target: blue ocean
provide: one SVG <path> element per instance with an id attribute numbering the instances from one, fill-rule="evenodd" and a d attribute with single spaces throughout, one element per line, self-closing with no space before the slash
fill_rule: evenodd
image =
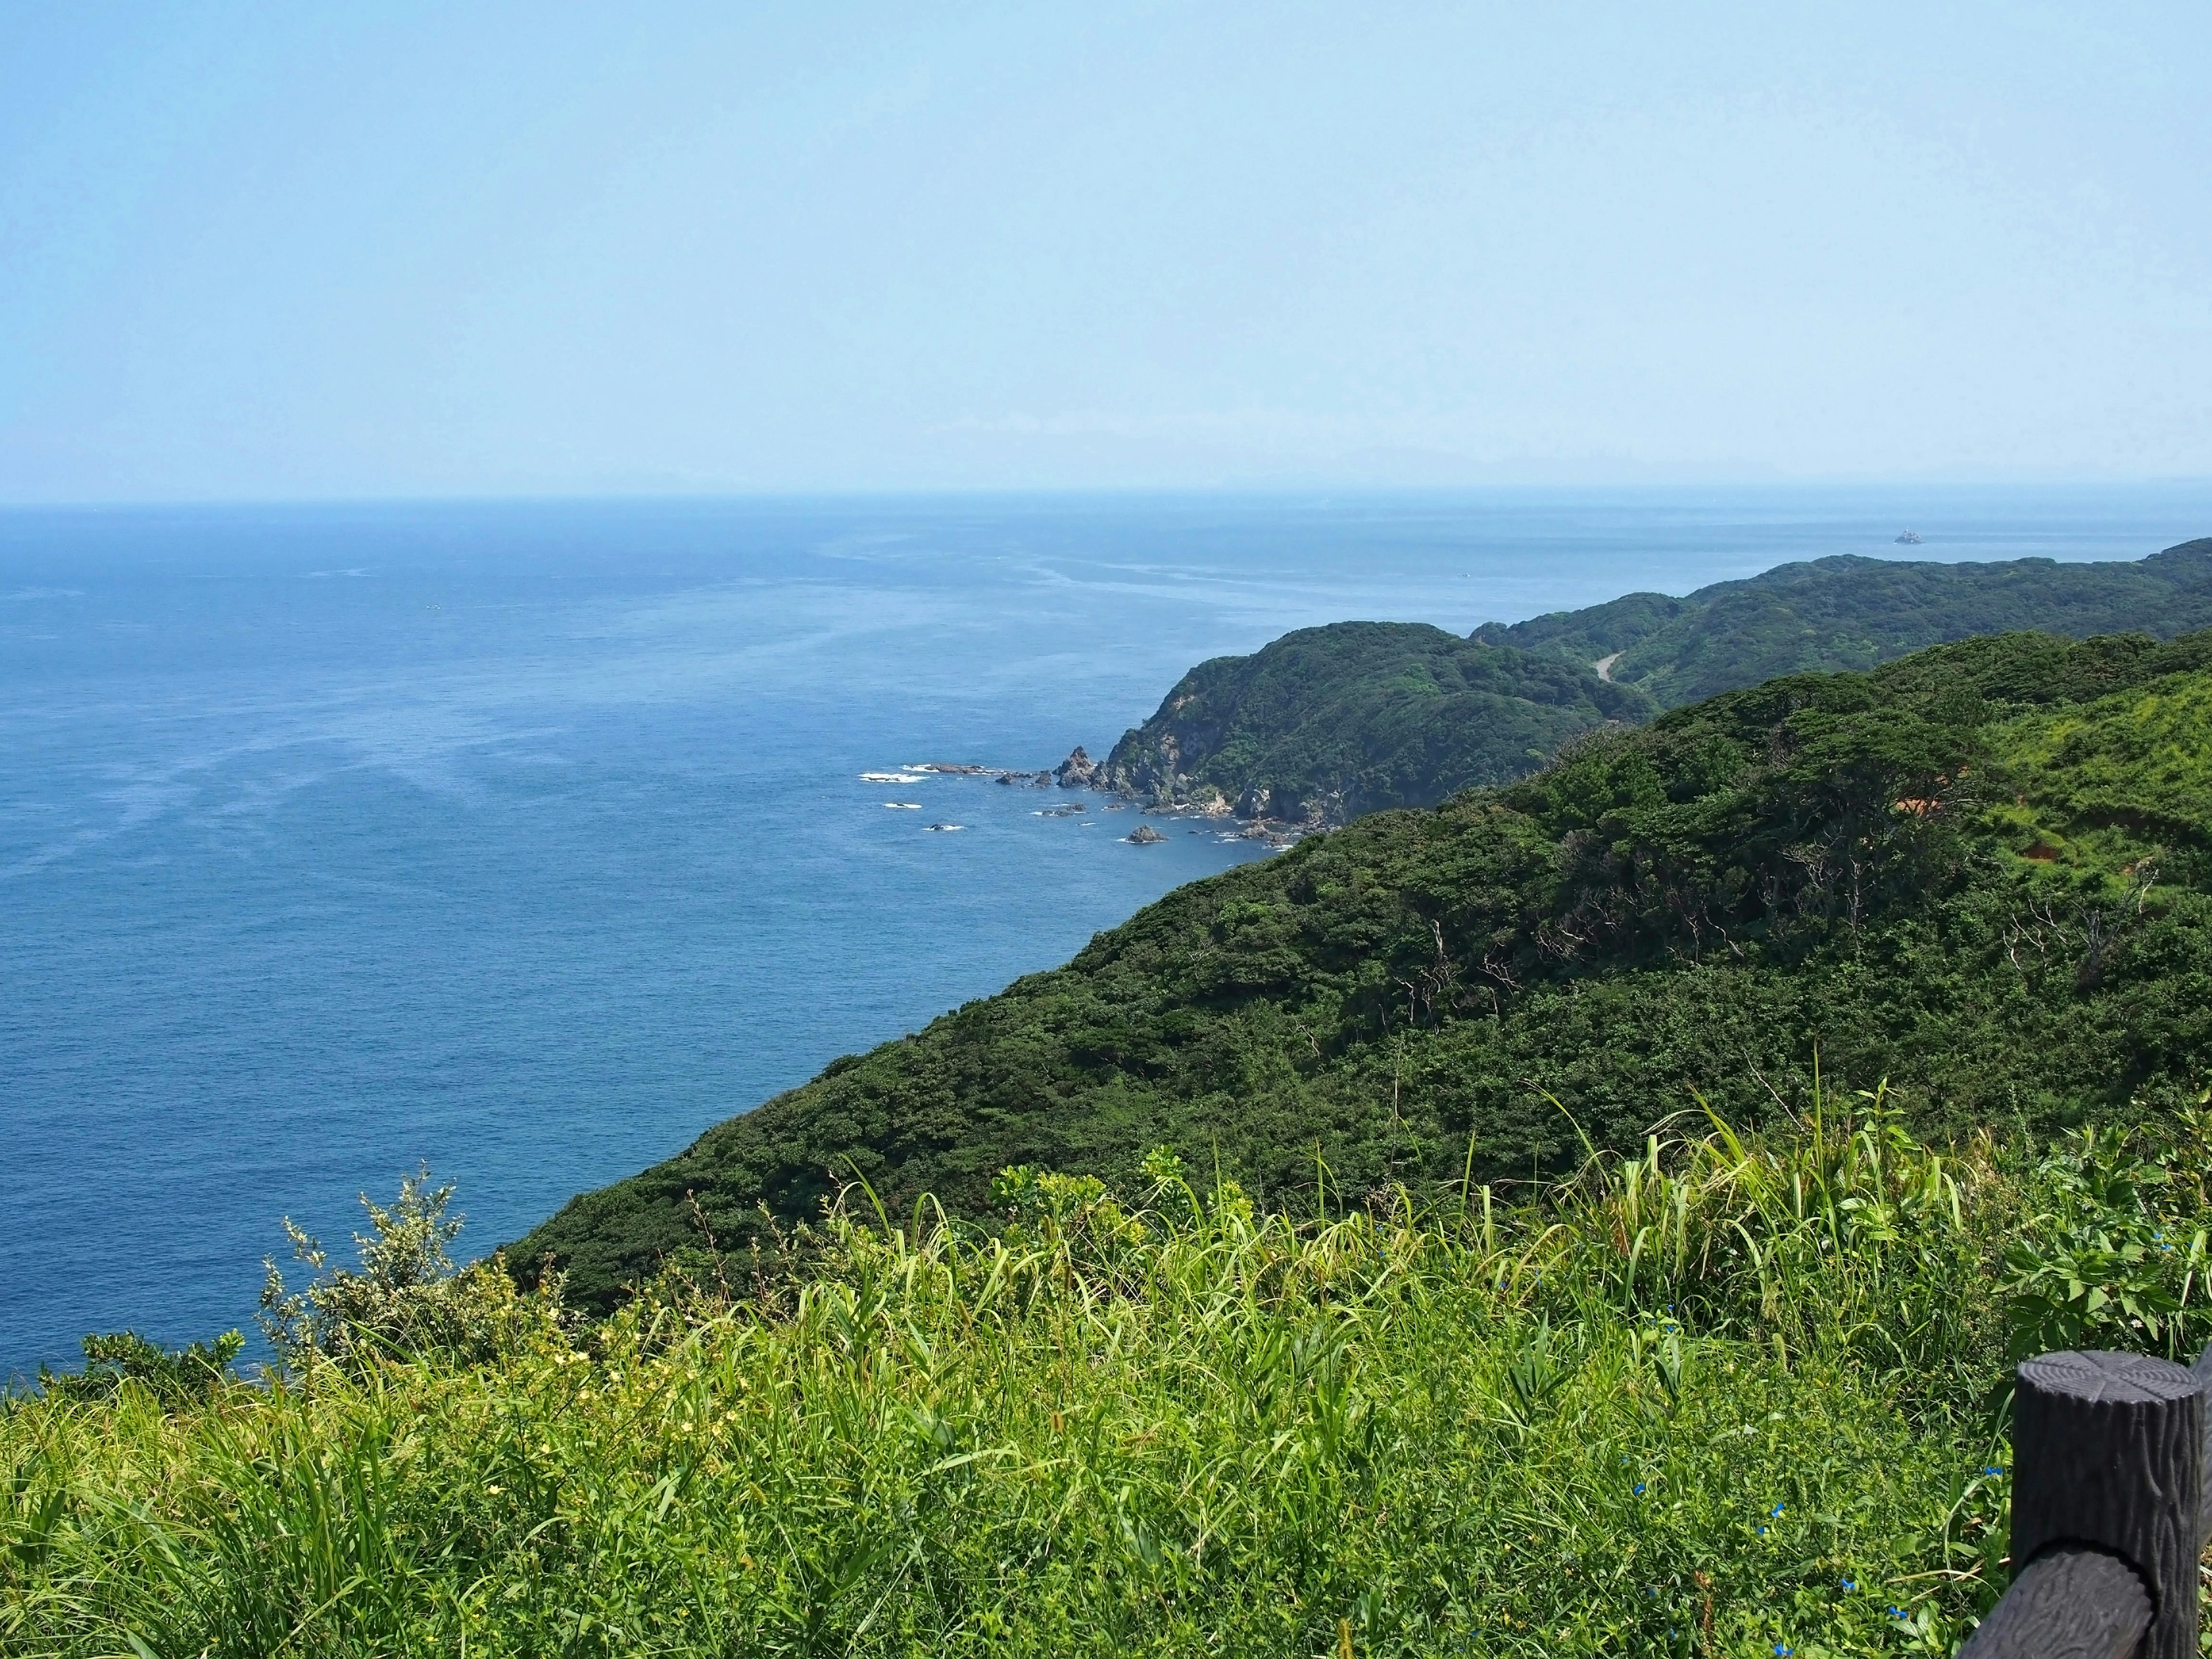
<path id="1" fill-rule="evenodd" d="M 1155 847 L 1121 840 L 1131 817 L 1040 816 L 1063 796 L 915 766 L 1048 767 L 1079 742 L 1100 755 L 1192 664 L 1308 624 L 1360 617 L 1429 621 L 1457 630 L 1651 588 L 1674 592 L 1830 552 L 1895 555 L 1900 529 L 1923 535 L 1913 557 L 2124 558 L 2212 530 L 2212 488 L 1533 492 L 207 507 L 0 513 L 0 1375 L 74 1359 L 82 1334 L 130 1327 L 173 1343 L 251 1324 L 264 1255 L 281 1250 L 284 1215 L 344 1248 L 362 1191 L 385 1197 L 418 1164 L 456 1182 L 472 1251 L 513 1238 L 570 1196 L 678 1151 L 706 1126 L 1073 950 L 1172 887 L 1266 849 L 1182 823 Z"/>

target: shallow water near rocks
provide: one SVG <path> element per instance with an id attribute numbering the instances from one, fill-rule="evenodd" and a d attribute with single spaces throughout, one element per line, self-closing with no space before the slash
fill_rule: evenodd
<path id="1" fill-rule="evenodd" d="M 1360 617 L 1431 621 L 1456 630 L 1653 587 L 1673 592 L 1830 552 L 1932 557 L 2133 557 L 2212 528 L 2212 489 L 2179 486 L 2062 491 L 1910 489 L 565 503 L 0 513 L 0 1374 L 74 1359 L 82 1334 L 129 1326 L 173 1343 L 245 1325 L 285 1213 L 339 1244 L 358 1222 L 353 1194 L 386 1195 L 421 1161 L 457 1183 L 475 1250 L 514 1237 L 571 1195 L 676 1152 L 707 1125 L 1072 951 L 1170 887 L 1267 853 L 1212 822 L 1153 818 L 1161 842 L 1132 845 L 1133 821 L 1060 792 L 915 769 L 927 763 L 1047 768 L 1079 742 L 1102 757 L 1191 664 L 1306 624 Z"/>

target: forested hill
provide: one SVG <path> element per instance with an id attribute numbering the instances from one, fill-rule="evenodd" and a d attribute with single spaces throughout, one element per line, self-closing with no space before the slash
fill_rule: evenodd
<path id="1" fill-rule="evenodd" d="M 678 1158 L 573 1202 L 510 1251 L 518 1265 L 554 1256 L 581 1299 L 601 1306 L 668 1260 L 699 1261 L 708 1230 L 726 1253 L 768 1224 L 810 1218 L 836 1182 L 863 1176 L 893 1213 L 932 1192 L 953 1212 L 988 1212 L 999 1170 L 1024 1164 L 1130 1180 L 1146 1150 L 1164 1143 L 1290 1206 L 1354 1201 L 1402 1182 L 1419 1200 L 1480 1181 L 1559 1169 L 1590 1143 L 1634 1147 L 1652 1121 L 1705 1099 L 1739 1121 L 1807 1101 L 1815 1054 L 1835 1089 L 1895 1085 L 1919 1123 L 1939 1133 L 1981 1121 L 2049 1124 L 2194 1096 L 2212 1050 L 2212 634 L 2172 641 L 2014 635 L 1936 647 L 1865 674 L 1792 676 L 1583 739 L 1535 777 L 1460 795 L 1437 810 L 1384 812 L 1167 896 L 1054 970 L 1027 977 L 708 1131 Z"/>
<path id="2" fill-rule="evenodd" d="M 1333 825 L 1378 809 L 1434 805 L 1462 788 L 1526 776 L 1577 734 L 1793 672 L 1866 670 L 1929 645 L 2031 628 L 2073 637 L 2141 631 L 2161 638 L 2212 626 L 2212 538 L 2135 561 L 2063 564 L 2046 559 L 1958 564 L 1840 556 L 1780 567 L 1748 580 L 1711 586 L 1681 599 L 1649 592 L 1510 625 L 1486 623 L 1467 640 L 1420 623 L 1347 623 L 1292 632 L 1249 656 L 1214 658 L 1186 673 L 1144 724 L 1125 733 L 1090 781 L 1147 803 L 1304 825 Z"/>
<path id="3" fill-rule="evenodd" d="M 1389 807 L 1435 805 L 1460 788 L 1524 776 L 1571 736 L 1611 720 L 1641 720 L 1655 710 L 1642 692 L 1607 682 L 1583 663 L 1467 639 L 1422 623 L 1346 623 L 1291 632 L 1251 655 L 1214 658 L 1186 673 L 1148 721 L 1125 734 L 1107 759 L 1098 782 L 1133 796 L 1276 820 L 1331 823 Z"/>
<path id="4" fill-rule="evenodd" d="M 1930 645 L 2008 630 L 2032 629 L 2076 637 L 2139 631 L 2166 638 L 2212 626 L 2212 537 L 2181 544 L 2140 561 L 2064 563 L 2041 558 L 1959 564 L 1839 556 L 1779 567 L 1753 578 L 1707 586 L 1683 598 L 1635 593 L 1596 607 L 1477 629 L 1477 641 L 1542 652 L 1579 665 L 1605 660 L 1613 680 L 1640 688 L 1662 707 L 1675 707 L 1786 673 L 1866 669 Z"/>

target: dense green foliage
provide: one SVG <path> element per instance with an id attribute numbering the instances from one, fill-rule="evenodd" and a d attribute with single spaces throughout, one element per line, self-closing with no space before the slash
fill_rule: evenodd
<path id="1" fill-rule="evenodd" d="M 404 1182 L 395 1205 L 389 1209 L 362 1198 L 372 1231 L 356 1237 L 362 1261 L 358 1269 L 331 1268 L 321 1244 L 288 1218 L 283 1223 L 297 1261 L 313 1274 L 307 1285 L 294 1290 L 274 1261 L 267 1262 L 259 1321 L 279 1361 L 296 1370 L 327 1365 L 361 1374 L 386 1358 L 432 1355 L 464 1364 L 487 1358 L 544 1334 L 550 1310 L 544 1299 L 518 1296 L 516 1282 L 498 1256 L 456 1270 L 447 1248 L 461 1230 L 461 1218 L 447 1214 L 453 1188 L 431 1188 L 427 1170 Z M 550 1292 L 558 1285 L 557 1277 L 541 1288 Z"/>
<path id="2" fill-rule="evenodd" d="M 1941 1154 L 1908 1137 L 1882 1102 L 1808 1097 L 1771 1141 L 1717 1129 L 1584 1167 L 1569 1186 L 1522 1206 L 1469 1183 L 1425 1212 L 1401 1192 L 1370 1211 L 1291 1220 L 1152 1156 L 1133 1215 L 1084 1178 L 1009 1172 L 997 1231 L 824 1222 L 797 1278 L 709 1257 L 697 1286 L 664 1282 L 608 1322 L 577 1330 L 544 1308 L 474 1358 L 418 1336 L 448 1291 L 404 1269 L 421 1233 L 363 1264 L 362 1327 L 264 1387 L 230 1382 L 181 1401 L 126 1379 L 97 1399 L 59 1392 L 0 1402 L 0 1650 L 25 1656 L 836 1655 L 1866 1655 L 1948 1651 L 2001 1589 L 2009 1464 L 1996 1386 L 2009 1353 L 2063 1343 L 2189 1353 L 2203 1335 L 2208 1115 L 2191 1105 L 2144 1138 L 2080 1135 L 2045 1150 L 1981 1136 Z"/>
<path id="3" fill-rule="evenodd" d="M 1150 720 L 1124 734 L 1104 764 L 1105 784 L 1150 801 L 1231 808 L 1244 817 L 1333 823 L 1386 807 L 1433 805 L 1459 788 L 1522 777 L 1572 736 L 1610 720 L 1644 719 L 1653 710 L 1641 693 L 1609 684 L 1578 664 L 1461 638 L 1425 624 L 1349 623 L 1291 632 L 1250 656 L 1212 659 L 1182 677 Z"/>
<path id="4" fill-rule="evenodd" d="M 1681 598 L 1640 592 L 1583 610 L 1480 628 L 1466 641 L 1423 624 L 1355 623 L 1293 632 L 1250 656 L 1213 659 L 1187 673 L 1145 724 L 1124 734 L 1098 781 L 1138 799 L 1301 823 L 1337 823 L 1376 810 L 1434 805 L 1465 787 L 1510 781 L 1532 771 L 1580 732 L 1793 673 L 1867 670 L 1929 646 L 2005 631 L 2034 629 L 2077 638 L 2131 631 L 2166 638 L 2212 626 L 2212 538 L 2133 562 L 2059 563 L 2045 558 L 1958 564 L 1839 556 L 1779 567 L 1748 580 L 1717 584 Z"/>
<path id="5" fill-rule="evenodd" d="M 42 1366 L 39 1384 L 51 1393 L 79 1400 L 98 1400 L 113 1395 L 129 1382 L 160 1401 L 175 1404 L 206 1397 L 223 1388 L 228 1369 L 243 1350 L 244 1338 L 239 1331 L 228 1332 L 210 1341 L 194 1341 L 178 1350 L 169 1350 L 133 1331 L 88 1335 L 82 1342 L 86 1364 L 82 1372 L 57 1374 Z"/>
<path id="6" fill-rule="evenodd" d="M 2065 563 L 2039 558 L 1996 562 L 1942 563 L 1838 556 L 1779 567 L 1751 579 L 1714 585 L 1680 599 L 1641 593 L 1582 611 L 1547 615 L 1515 625 L 1486 624 L 1474 638 L 1549 653 L 1578 665 L 1611 658 L 1607 672 L 1669 708 L 1788 673 L 1866 669 L 1929 646 L 2000 632 L 2033 629 L 2076 637 L 2136 631 L 2166 638 L 2212 626 L 2212 538 L 2181 544 L 2141 561 Z"/>
<path id="7" fill-rule="evenodd" d="M 1430 1195 L 1457 1182 L 1555 1172 L 1583 1142 L 1626 1150 L 1697 1089 L 1734 1121 L 1754 1121 L 1809 1085 L 1816 1054 L 1853 1087 L 1909 1078 L 1905 1109 L 1929 1133 L 2014 1121 L 2040 1129 L 2192 1095 L 2212 1055 L 2212 882 L 2203 804 L 2212 793 L 2212 635 L 2159 645 L 2140 635 L 2075 642 L 2028 634 L 1942 647 L 1863 675 L 1795 676 L 1578 742 L 1542 774 L 1506 788 L 1470 791 L 1435 811 L 1382 813 L 1168 896 L 1053 971 L 1030 976 L 713 1129 L 667 1164 L 574 1200 L 514 1251 L 517 1261 L 556 1259 L 582 1303 L 604 1309 L 625 1285 L 817 1215 L 841 1182 L 862 1178 L 896 1212 L 930 1191 L 958 1216 L 987 1213 L 997 1170 L 1022 1164 L 1132 1182 L 1146 1147 L 1177 1144 L 1277 1206 L 1407 1187 Z"/>

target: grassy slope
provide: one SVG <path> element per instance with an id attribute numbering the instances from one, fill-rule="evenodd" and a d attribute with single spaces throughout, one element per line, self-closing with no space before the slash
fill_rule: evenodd
<path id="1" fill-rule="evenodd" d="M 2024 635 L 1944 647 L 1864 676 L 1800 677 L 1732 695 L 1584 744 L 1522 785 L 1466 794 L 1437 811 L 1378 814 L 1267 861 L 1183 888 L 1092 943 L 1064 969 L 1031 976 L 709 1131 L 680 1157 L 571 1203 L 515 1249 L 519 1261 L 555 1254 L 581 1299 L 600 1304 L 664 1261 L 698 1258 L 702 1215 L 725 1245 L 816 1212 L 838 1181 L 860 1174 L 896 1210 L 927 1189 L 957 1212 L 980 1213 L 1001 1166 L 1028 1163 L 1128 1180 L 1146 1148 L 1172 1143 L 1283 1202 L 1405 1182 L 1425 1192 L 1459 1178 L 1472 1137 L 1479 1179 L 1558 1168 L 1583 1136 L 1620 1148 L 1699 1090 L 1731 1116 L 1751 1120 L 1808 1080 L 1815 1055 L 1855 1085 L 1907 1079 L 1923 1124 L 2020 1120 L 2042 1126 L 2191 1087 L 2212 1056 L 2212 917 L 2203 815 L 2209 635 L 2172 644 Z"/>
<path id="2" fill-rule="evenodd" d="M 2203 1258 L 2206 1117 L 2179 1121 L 2148 1169 L 2108 1141 L 2041 1160 L 2004 1144 L 1932 1152 L 1878 1116 L 1839 1124 L 1833 1103 L 1771 1146 L 1716 1135 L 1613 1166 L 1522 1212 L 1477 1190 L 1434 1212 L 1291 1224 L 1166 1184 L 1142 1224 L 1063 1185 L 997 1240 L 836 1232 L 803 1293 L 737 1304 L 696 1292 L 638 1303 L 576 1346 L 544 1322 L 483 1364 L 431 1356 L 163 1405 L 131 1383 L 105 1397 L 0 1400 L 0 1650 L 28 1655 L 1869 1655 L 1949 1650 L 2001 1588 L 2008 1457 L 1986 1409 L 2008 1341 L 2190 1352 L 2209 1327 L 2200 1305 L 2166 1320 Z M 2111 1300 L 2045 1308 L 2037 1287 L 2080 1273 Z"/>
<path id="3" fill-rule="evenodd" d="M 1173 688 L 1151 720 L 1123 735 L 1106 763 L 1112 784 L 1147 799 L 1228 801 L 1249 815 L 1337 819 L 1391 807 L 1433 805 L 1459 788 L 1521 777 L 1571 736 L 1611 720 L 1645 718 L 1651 708 L 1639 693 L 1607 684 L 1582 665 L 1471 641 L 1424 624 L 1349 623 L 1292 632 L 1250 656 L 1213 659 L 1192 670 Z"/>
<path id="4" fill-rule="evenodd" d="M 1622 653 L 1611 672 L 1614 679 L 1638 686 L 1663 707 L 1677 707 L 1783 674 L 1819 671 L 1863 671 L 1924 647 L 1981 635 L 2033 629 L 2076 637 L 2136 630 L 2166 638 L 2212 625 L 2212 538 L 2176 545 L 2142 561 L 2059 564 L 2046 559 L 1957 564 L 1840 556 L 1784 566 L 1747 580 L 1714 585 L 1679 600 L 1643 593 L 1584 611 L 1550 614 L 1514 625 L 1491 624 L 1477 630 L 1477 639 L 1551 653 L 1578 664 Z"/>

